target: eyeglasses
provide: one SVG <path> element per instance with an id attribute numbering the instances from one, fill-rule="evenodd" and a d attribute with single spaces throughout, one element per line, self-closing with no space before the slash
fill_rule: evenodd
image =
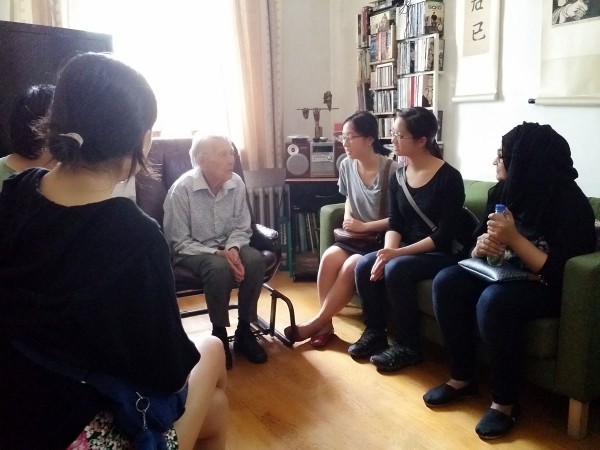
<path id="1" fill-rule="evenodd" d="M 340 134 L 336 139 L 338 142 L 343 143 L 346 141 L 350 144 L 352 143 L 355 138 L 364 137 L 366 137 L 361 135 L 356 135 Z"/>
<path id="2" fill-rule="evenodd" d="M 403 136 L 402 134 L 391 131 L 391 139 L 404 140 L 413 139 L 417 139 L 411 136 Z"/>

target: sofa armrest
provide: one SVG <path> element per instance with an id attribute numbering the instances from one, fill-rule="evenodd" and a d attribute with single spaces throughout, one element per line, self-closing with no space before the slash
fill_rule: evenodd
<path id="1" fill-rule="evenodd" d="M 333 232 L 334 228 L 341 227 L 345 210 L 345 203 L 334 204 L 324 205 L 320 210 L 320 255 L 322 256 L 326 249 L 333 245 Z"/>
<path id="2" fill-rule="evenodd" d="M 280 243 L 278 238 L 279 236 L 277 231 L 261 224 L 253 224 L 252 229 L 254 230 L 250 240 L 250 246 L 251 246 L 261 251 L 266 250 L 277 254 L 281 253 Z"/>
<path id="3" fill-rule="evenodd" d="M 559 329 L 559 335 L 557 359 L 556 382 L 557 391 L 581 401 L 588 401 L 600 395 L 600 251 L 575 257 L 568 260 L 565 269 Z"/>

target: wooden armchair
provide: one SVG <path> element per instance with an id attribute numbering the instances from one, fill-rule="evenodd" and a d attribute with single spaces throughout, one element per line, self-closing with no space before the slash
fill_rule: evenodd
<path id="1" fill-rule="evenodd" d="M 192 168 L 189 153 L 191 145 L 191 139 L 154 139 L 148 157 L 149 166 L 153 173 L 149 175 L 141 172 L 136 175 L 136 201 L 139 207 L 162 226 L 164 214 L 163 205 L 168 189 L 181 175 Z M 277 271 L 281 260 L 281 250 L 276 231 L 255 222 L 251 206 L 249 202 L 252 219 L 251 223 L 253 234 L 249 245 L 261 251 L 266 263 L 266 269 L 263 287 L 271 293 L 271 306 L 269 323 L 260 317 L 254 325 L 259 333 L 277 337 L 280 341 L 289 346 L 293 345 L 283 334 L 275 329 L 276 308 L 278 300 L 284 301 L 288 309 L 291 325 L 295 325 L 295 315 L 293 305 L 289 298 L 267 284 Z M 186 268 L 181 266 L 173 266 L 178 298 L 182 297 L 204 293 L 202 281 Z M 234 171 L 244 180 L 244 176 L 238 151 L 235 148 L 235 160 Z M 209 313 L 206 308 L 181 312 L 182 318 Z M 231 304 L 229 309 L 237 309 L 237 304 Z"/>

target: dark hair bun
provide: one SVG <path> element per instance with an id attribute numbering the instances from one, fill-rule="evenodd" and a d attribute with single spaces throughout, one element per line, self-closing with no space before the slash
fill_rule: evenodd
<path id="1" fill-rule="evenodd" d="M 82 150 L 80 143 L 77 139 L 68 134 L 59 134 L 51 131 L 47 136 L 48 147 L 51 153 L 56 160 L 63 163 L 73 163 L 79 160 L 81 156 Z"/>

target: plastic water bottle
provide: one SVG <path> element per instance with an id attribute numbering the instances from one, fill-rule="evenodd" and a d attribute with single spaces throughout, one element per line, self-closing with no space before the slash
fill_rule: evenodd
<path id="1" fill-rule="evenodd" d="M 504 261 L 504 255 L 500 255 L 498 256 L 494 255 L 492 256 L 487 256 L 487 260 L 488 264 L 495 266 L 503 265 Z M 495 213 L 500 214 L 504 214 L 506 207 L 504 204 L 496 204 L 495 207 Z"/>

